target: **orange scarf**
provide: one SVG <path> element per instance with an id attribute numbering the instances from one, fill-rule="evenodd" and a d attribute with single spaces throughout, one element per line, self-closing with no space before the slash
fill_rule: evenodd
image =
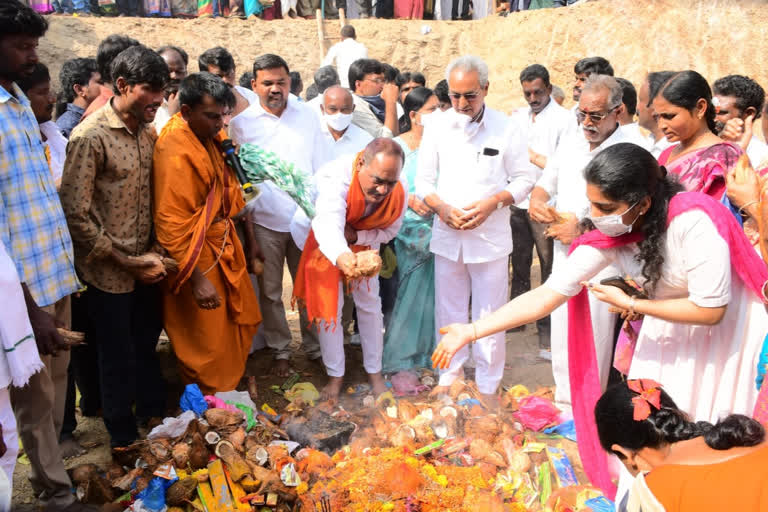
<path id="1" fill-rule="evenodd" d="M 327 259 L 320 250 L 312 229 L 306 241 L 300 261 L 294 288 L 294 300 L 298 300 L 302 306 L 306 307 L 310 324 L 325 322 L 327 326 L 335 326 L 337 319 L 339 283 L 342 275 L 334 263 Z M 368 216 L 363 218 L 365 207 L 365 200 L 358 176 L 362 158 L 362 151 L 355 158 L 353 174 L 347 196 L 346 222 L 358 231 L 385 228 L 393 224 L 401 215 L 405 199 L 403 185 L 399 182 L 383 202 Z M 352 245 L 351 250 L 356 253 L 370 248 L 370 246 Z"/>

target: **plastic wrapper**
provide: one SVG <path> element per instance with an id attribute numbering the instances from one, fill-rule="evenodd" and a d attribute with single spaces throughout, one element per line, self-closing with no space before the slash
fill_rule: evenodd
<path id="1" fill-rule="evenodd" d="M 548 446 L 546 451 L 557 482 L 560 488 L 578 485 L 578 481 L 573 467 L 567 455 L 563 449 L 559 447 Z"/>
<path id="2" fill-rule="evenodd" d="M 560 411 L 549 400 L 533 395 L 522 398 L 519 402 L 519 408 L 515 415 L 516 419 L 522 423 L 525 427 L 535 431 L 539 431 L 545 427 L 557 421 Z"/>
<path id="3" fill-rule="evenodd" d="M 295 384 L 288 390 L 284 394 L 285 398 L 290 402 L 292 402 L 298 398 L 305 404 L 310 406 L 314 406 L 316 401 L 320 399 L 320 394 L 314 385 L 310 382 L 300 382 Z"/>
<path id="4" fill-rule="evenodd" d="M 214 396 L 222 400 L 226 403 L 231 405 L 242 404 L 256 410 L 258 406 L 253 401 L 247 391 L 227 391 L 225 392 L 217 392 Z"/>
<path id="5" fill-rule="evenodd" d="M 221 398 L 211 395 L 206 395 L 204 398 L 209 408 L 214 409 L 221 409 L 228 410 L 234 412 L 237 410 L 235 406 L 229 404 Z"/>
<path id="6" fill-rule="evenodd" d="M 586 506 L 594 512 L 616 512 L 615 504 L 603 496 L 599 496 L 599 497 L 588 499 L 585 503 Z"/>
<path id="7" fill-rule="evenodd" d="M 547 428 L 543 430 L 543 433 L 551 435 L 559 435 L 563 437 L 572 441 L 576 442 L 576 436 L 575 425 L 574 420 L 570 420 L 562 423 L 553 427 Z"/>
<path id="8" fill-rule="evenodd" d="M 161 424 L 153 428 L 147 437 L 151 440 L 161 438 L 175 438 L 184 434 L 191 422 L 196 419 L 196 412 L 192 410 L 187 410 L 180 415 L 176 417 L 165 418 Z"/>
<path id="9" fill-rule="evenodd" d="M 201 415 L 209 408 L 203 397 L 203 395 L 199 388 L 196 384 L 188 384 L 185 388 L 180 400 L 180 406 L 183 411 L 193 411 L 196 415 Z"/>
<path id="10" fill-rule="evenodd" d="M 167 489 L 178 479 L 170 480 L 159 477 L 155 477 L 149 482 L 148 486 L 137 495 L 137 499 L 142 501 L 143 511 L 154 512 L 160 512 L 164 510 L 166 506 L 165 496 Z"/>
<path id="11" fill-rule="evenodd" d="M 428 387 L 421 383 L 419 376 L 412 372 L 408 371 L 401 371 L 392 376 L 390 380 L 392 384 L 393 393 L 397 396 L 415 396 L 429 389 Z"/>

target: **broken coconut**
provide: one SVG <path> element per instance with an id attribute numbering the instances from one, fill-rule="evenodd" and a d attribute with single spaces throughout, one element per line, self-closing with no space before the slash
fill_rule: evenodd
<path id="1" fill-rule="evenodd" d="M 172 456 L 174 463 L 175 467 L 181 469 L 186 468 L 189 462 L 190 445 L 182 441 L 173 446 L 172 452 Z"/>
<path id="2" fill-rule="evenodd" d="M 178 480 L 169 487 L 166 492 L 166 501 L 168 505 L 177 506 L 185 505 L 187 501 L 192 500 L 196 493 L 198 482 L 196 478 L 192 477 L 182 479 Z"/>
<path id="3" fill-rule="evenodd" d="M 240 411 L 232 411 L 220 408 L 213 408 L 205 411 L 204 415 L 206 420 L 212 429 L 222 435 L 228 435 L 234 432 L 245 420 L 243 413 Z"/>
<path id="4" fill-rule="evenodd" d="M 244 459 L 237 453 L 231 442 L 224 440 L 216 444 L 215 454 L 224 461 L 225 464 L 233 481 L 238 482 L 251 473 L 251 469 Z"/>

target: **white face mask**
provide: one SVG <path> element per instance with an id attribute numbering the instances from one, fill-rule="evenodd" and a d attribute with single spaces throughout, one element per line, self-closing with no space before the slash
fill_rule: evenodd
<path id="1" fill-rule="evenodd" d="M 617 237 L 631 232 L 634 224 L 639 216 L 639 214 L 630 225 L 624 225 L 622 216 L 634 208 L 640 202 L 637 202 L 622 213 L 602 216 L 598 217 L 589 217 L 594 226 L 603 234 L 610 237 Z"/>
<path id="2" fill-rule="evenodd" d="M 345 114 L 341 112 L 337 112 L 336 114 L 324 114 L 324 119 L 328 126 L 337 131 L 343 131 L 347 129 L 351 123 L 353 114 Z"/>

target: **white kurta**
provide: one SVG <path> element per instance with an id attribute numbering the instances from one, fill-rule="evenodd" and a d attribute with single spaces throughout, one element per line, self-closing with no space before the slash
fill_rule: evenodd
<path id="1" fill-rule="evenodd" d="M 752 414 L 758 392 L 755 386 L 756 369 L 764 336 L 768 329 L 768 317 L 761 302 L 747 289 L 736 273 L 731 271 L 729 248 L 707 215 L 703 211 L 693 210 L 679 215 L 671 222 L 664 240 L 664 262 L 653 299 L 687 298 L 700 307 L 718 307 L 727 305 L 725 316 L 719 324 L 712 326 L 679 324 L 648 316 L 644 317 L 628 378 L 651 378 L 662 384 L 681 410 L 688 412 L 697 421 L 715 421 L 730 413 Z M 571 297 L 580 291 L 579 281 L 590 280 L 605 266 L 612 264 L 641 284 L 645 282 L 641 274 L 642 265 L 634 258 L 638 251 L 635 243 L 621 248 L 602 250 L 582 245 L 568 259 L 568 264 L 555 271 L 544 286 Z"/>
<path id="2" fill-rule="evenodd" d="M 321 253 L 334 264 L 340 255 L 351 250 L 344 236 L 346 221 L 347 197 L 352 178 L 354 156 L 340 158 L 322 167 L 316 176 L 317 189 L 316 214 L 311 223 Z M 358 311 L 357 318 L 361 338 L 365 370 L 370 374 L 381 372 L 383 340 L 383 319 L 377 278 L 373 278 L 353 288 L 352 296 Z M 344 376 L 345 364 L 342 329 L 324 325 L 319 326 L 318 336 L 327 373 L 332 377 Z M 406 177 L 402 173 L 399 179 L 405 194 L 403 207 L 398 219 L 387 228 L 358 231 L 357 245 L 366 245 L 377 251 L 381 244 L 391 241 L 399 231 L 407 208 L 408 184 Z M 337 318 L 341 320 L 344 294 L 340 283 L 337 310 Z M 375 211 L 375 206 L 365 213 L 369 215 Z"/>
<path id="3" fill-rule="evenodd" d="M 573 213 L 580 220 L 585 218 L 589 213 L 590 205 L 586 195 L 586 181 L 583 174 L 584 169 L 594 156 L 607 147 L 622 142 L 629 142 L 623 129 L 620 127 L 598 147 L 591 151 L 581 129 L 568 134 L 565 141 L 559 146 L 554 156 L 549 159 L 541 177 L 536 186 L 546 191 L 553 200 L 554 206 L 559 213 Z M 567 335 L 568 329 L 567 306 L 563 305 L 551 313 L 551 342 L 553 375 L 556 387 L 555 399 L 559 404 L 571 404 L 568 370 L 568 352 Z M 601 383 L 606 384 L 610 370 L 614 333 L 615 315 L 609 312 L 607 305 L 590 296 L 592 324 Z M 568 255 L 569 246 L 555 240 L 553 251 L 553 272 L 564 266 Z M 601 274 L 602 279 L 618 274 L 615 269 L 608 267 Z"/>

